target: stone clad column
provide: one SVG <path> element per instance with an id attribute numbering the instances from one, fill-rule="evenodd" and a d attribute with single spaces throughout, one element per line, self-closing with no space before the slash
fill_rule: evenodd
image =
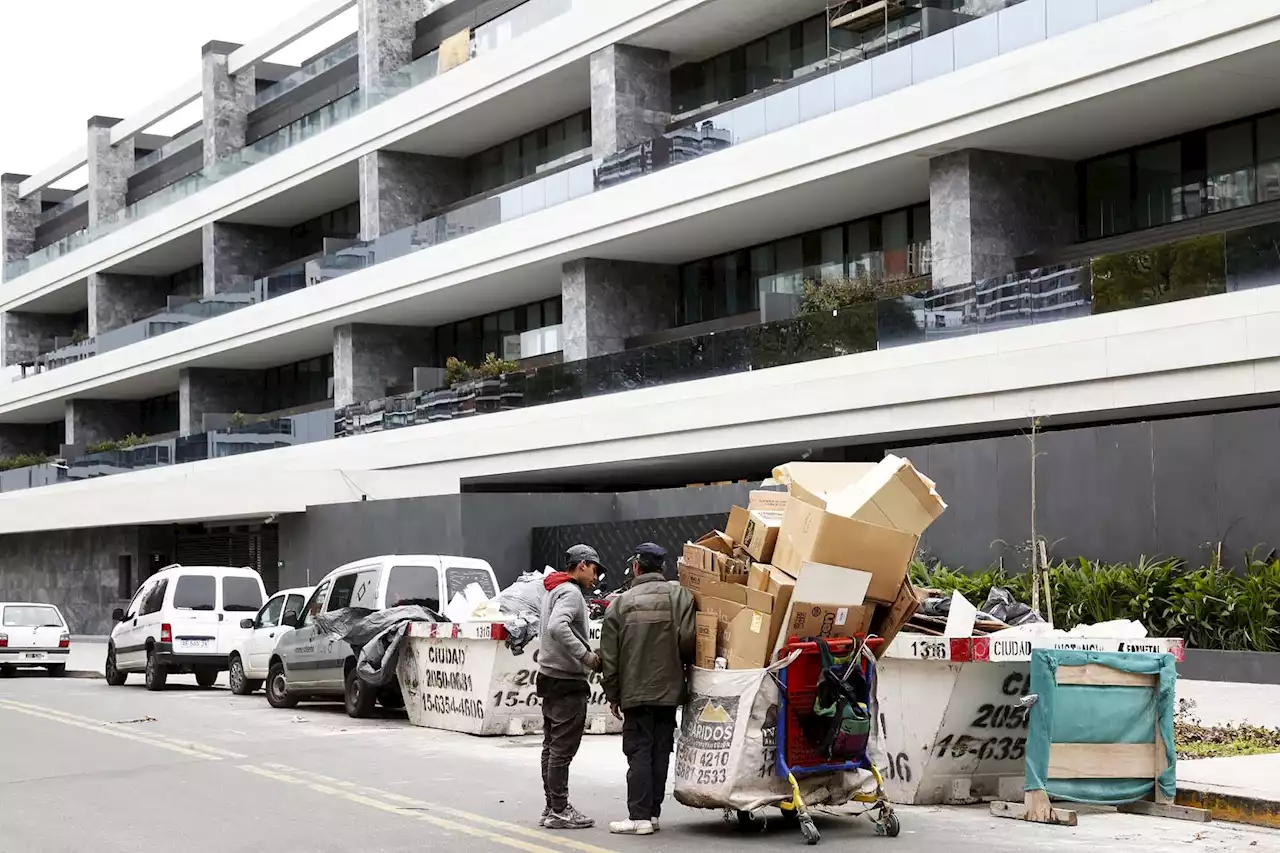
<path id="1" fill-rule="evenodd" d="M 679 290 L 677 269 L 673 266 L 595 259 L 581 259 L 564 264 L 562 271 L 563 334 L 563 359 L 567 362 L 625 350 L 627 339 L 674 328 Z"/>
<path id="2" fill-rule="evenodd" d="M 132 138 L 115 145 L 111 143 L 111 128 L 119 123 L 121 119 L 93 116 L 87 122 L 87 162 L 88 220 L 90 227 L 115 218 L 126 207 L 129 176 L 132 172 L 135 158 L 134 142 Z"/>
<path id="3" fill-rule="evenodd" d="M 139 320 L 157 313 L 166 307 L 170 288 L 168 279 L 119 274 L 95 273 L 88 276 L 88 335 L 92 337 L 131 325 Z"/>
<path id="4" fill-rule="evenodd" d="M 358 0 L 358 27 L 359 81 L 362 92 L 375 93 L 387 78 L 411 62 L 417 21 L 426 14 L 422 0 Z"/>
<path id="5" fill-rule="evenodd" d="M 255 280 L 267 272 L 295 260 L 300 254 L 287 228 L 216 222 L 203 225 L 202 232 L 203 291 L 205 299 L 224 293 L 252 293 Z"/>
<path id="6" fill-rule="evenodd" d="M 361 223 L 361 239 L 370 240 L 419 223 L 432 216 L 437 210 L 467 198 L 469 194 L 469 179 L 465 161 L 390 151 L 379 151 L 361 157 L 359 162 Z"/>
<path id="7" fill-rule="evenodd" d="M 179 374 L 179 431 L 184 436 L 205 432 L 204 415 L 209 414 L 263 414 L 264 404 L 265 372 L 254 370 L 183 368 Z"/>
<path id="8" fill-rule="evenodd" d="M 48 431 L 44 425 L 32 424 L 0 424 L 0 460 L 25 455 L 38 455 L 51 451 L 45 444 L 46 435 Z"/>
<path id="9" fill-rule="evenodd" d="M 233 43 L 213 41 L 203 46 L 202 53 L 202 82 L 204 149 L 204 168 L 209 169 L 220 159 L 244 148 L 249 114 L 254 108 L 256 96 L 256 83 L 254 67 L 250 66 L 233 75 L 228 72 L 230 54 L 241 46 Z"/>
<path id="10" fill-rule="evenodd" d="M 669 54 L 663 51 L 615 44 L 593 53 L 590 59 L 591 108 L 593 153 L 598 160 L 628 149 L 642 142 L 662 135 L 670 121 L 672 107 L 671 96 L 671 63 Z"/>
<path id="11" fill-rule="evenodd" d="M 1046 249 L 1066 246 L 1078 241 L 1076 171 L 1071 162 L 979 150 L 961 150 L 930 160 L 930 206 L 933 284 L 935 288 L 962 284 L 1015 272 L 1018 258 Z"/>
<path id="12" fill-rule="evenodd" d="M 105 400 L 71 399 L 65 404 L 65 444 L 83 447 L 107 441 L 121 440 L 131 434 L 142 435 L 142 420 L 141 405 L 138 401 L 126 400 Z"/>
<path id="13" fill-rule="evenodd" d="M 74 315 L 28 313 L 24 312 L 6 312 L 0 316 L 3 323 L 3 345 L 0 349 L 0 365 L 5 367 L 32 362 L 41 354 L 54 350 L 56 338 L 72 338 L 76 331 L 76 319 Z"/>
<path id="14" fill-rule="evenodd" d="M 334 334 L 334 403 L 337 408 L 384 398 L 389 388 L 396 386 L 413 387 L 413 368 L 434 366 L 434 334 L 432 328 L 357 324 L 336 327 Z"/>
<path id="15" fill-rule="evenodd" d="M 35 234 L 41 209 L 40 193 L 36 192 L 26 198 L 20 198 L 19 191 L 20 183 L 30 176 L 20 174 L 6 173 L 0 176 L 0 236 L 3 240 L 3 259 L 5 263 L 25 259 L 34 250 Z"/>

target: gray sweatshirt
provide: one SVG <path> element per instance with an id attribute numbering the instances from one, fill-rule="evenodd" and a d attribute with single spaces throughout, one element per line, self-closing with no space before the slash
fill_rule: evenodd
<path id="1" fill-rule="evenodd" d="M 587 681 L 590 671 L 583 661 L 591 652 L 588 642 L 588 609 L 582 589 L 571 581 L 566 581 L 548 591 L 542 610 L 542 618 L 539 636 L 539 670 L 542 675 L 560 679 Z"/>

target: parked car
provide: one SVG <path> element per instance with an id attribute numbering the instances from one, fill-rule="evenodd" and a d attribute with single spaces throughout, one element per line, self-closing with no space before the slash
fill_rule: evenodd
<path id="1" fill-rule="evenodd" d="M 199 687 L 212 687 L 221 671 L 228 670 L 229 652 L 252 631 L 239 625 L 245 614 L 258 612 L 267 596 L 260 575 L 250 568 L 171 566 L 158 571 L 141 585 L 127 609 L 117 608 L 112 614 L 116 624 L 109 639 L 105 669 L 106 679 L 111 686 L 124 685 L 129 674 L 143 672 L 148 690 L 163 690 L 170 674 L 194 673 Z"/>
<path id="2" fill-rule="evenodd" d="M 249 695 L 260 688 L 267 675 L 271 655 L 280 636 L 289 629 L 282 622 L 285 611 L 302 612 L 306 601 L 315 587 L 305 587 L 283 590 L 271 596 L 254 617 L 241 620 L 240 627 L 251 632 L 230 651 L 229 664 L 229 676 L 232 692 L 238 695 Z"/>
<path id="3" fill-rule="evenodd" d="M 59 677 L 65 675 L 70 649 L 70 635 L 67 625 L 58 608 L 52 604 L 28 602 L 0 602 L 0 674 L 11 676 L 17 668 L 45 668 L 50 676 Z"/>
<path id="4" fill-rule="evenodd" d="M 376 701 L 389 708 L 404 707 L 398 683 L 394 683 L 376 694 L 355 675 L 357 652 L 339 637 L 319 632 L 314 621 L 319 614 L 354 606 L 378 610 L 403 605 L 417 604 L 438 611 L 458 593 L 474 582 L 490 598 L 498 593 L 493 569 L 484 560 L 438 555 L 392 556 L 370 558 L 347 564 L 329 573 L 317 586 L 300 614 L 287 610 L 282 621 L 292 628 L 280 637 L 269 663 L 266 691 L 269 703 L 276 708 L 293 708 L 301 700 L 344 700 L 350 717 L 368 717 Z"/>

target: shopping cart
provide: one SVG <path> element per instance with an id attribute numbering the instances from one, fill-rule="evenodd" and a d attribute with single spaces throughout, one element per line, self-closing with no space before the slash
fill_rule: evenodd
<path id="1" fill-rule="evenodd" d="M 885 797 L 883 779 L 864 746 L 853 760 L 834 760 L 822 752 L 805 731 L 806 718 L 813 717 L 819 682 L 823 671 L 819 642 L 791 640 L 778 653 L 778 660 L 795 655 L 795 659 L 777 674 L 780 691 L 775 774 L 789 783 L 792 793 L 791 799 L 780 804 L 785 818 L 797 821 L 807 844 L 817 844 L 820 834 L 808 812 L 796 778 L 843 772 L 868 771 L 875 781 L 875 791 L 854 794 L 849 801 L 870 805 L 866 813 L 876 825 L 878 834 L 896 838 L 900 830 L 898 819 Z M 830 638 L 826 643 L 832 655 L 839 659 L 850 658 L 845 683 L 865 684 L 867 693 L 863 700 L 873 716 L 876 666 L 872 652 L 884 644 L 880 638 Z M 852 678 L 851 673 L 855 668 L 861 679 Z"/>

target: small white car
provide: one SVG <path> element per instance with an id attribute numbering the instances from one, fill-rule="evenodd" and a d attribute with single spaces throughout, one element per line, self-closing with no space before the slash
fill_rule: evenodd
<path id="1" fill-rule="evenodd" d="M 18 668 L 45 668 L 50 676 L 59 677 L 65 675 L 70 651 L 70 634 L 64 618 L 56 606 L 45 603 L 21 602 L 0 602 L 0 674 L 10 675 Z"/>
<path id="2" fill-rule="evenodd" d="M 315 587 L 306 587 L 282 590 L 271 596 L 255 617 L 241 620 L 240 627 L 251 631 L 250 635 L 232 649 L 229 661 L 229 676 L 232 692 L 238 695 L 249 695 L 259 689 L 267 676 L 271 655 L 281 634 L 289 628 L 282 623 L 284 612 L 300 613 Z"/>
<path id="3" fill-rule="evenodd" d="M 124 685 L 130 673 L 143 672 L 147 690 L 164 690 L 169 674 L 194 673 L 199 687 L 212 688 L 220 672 L 228 669 L 230 651 L 252 632 L 239 624 L 246 615 L 258 612 L 267 598 L 260 575 L 251 568 L 169 566 L 159 571 L 144 582 L 126 610 L 117 608 L 112 614 L 116 623 L 109 638 L 105 668 L 106 682 L 114 687 Z"/>

